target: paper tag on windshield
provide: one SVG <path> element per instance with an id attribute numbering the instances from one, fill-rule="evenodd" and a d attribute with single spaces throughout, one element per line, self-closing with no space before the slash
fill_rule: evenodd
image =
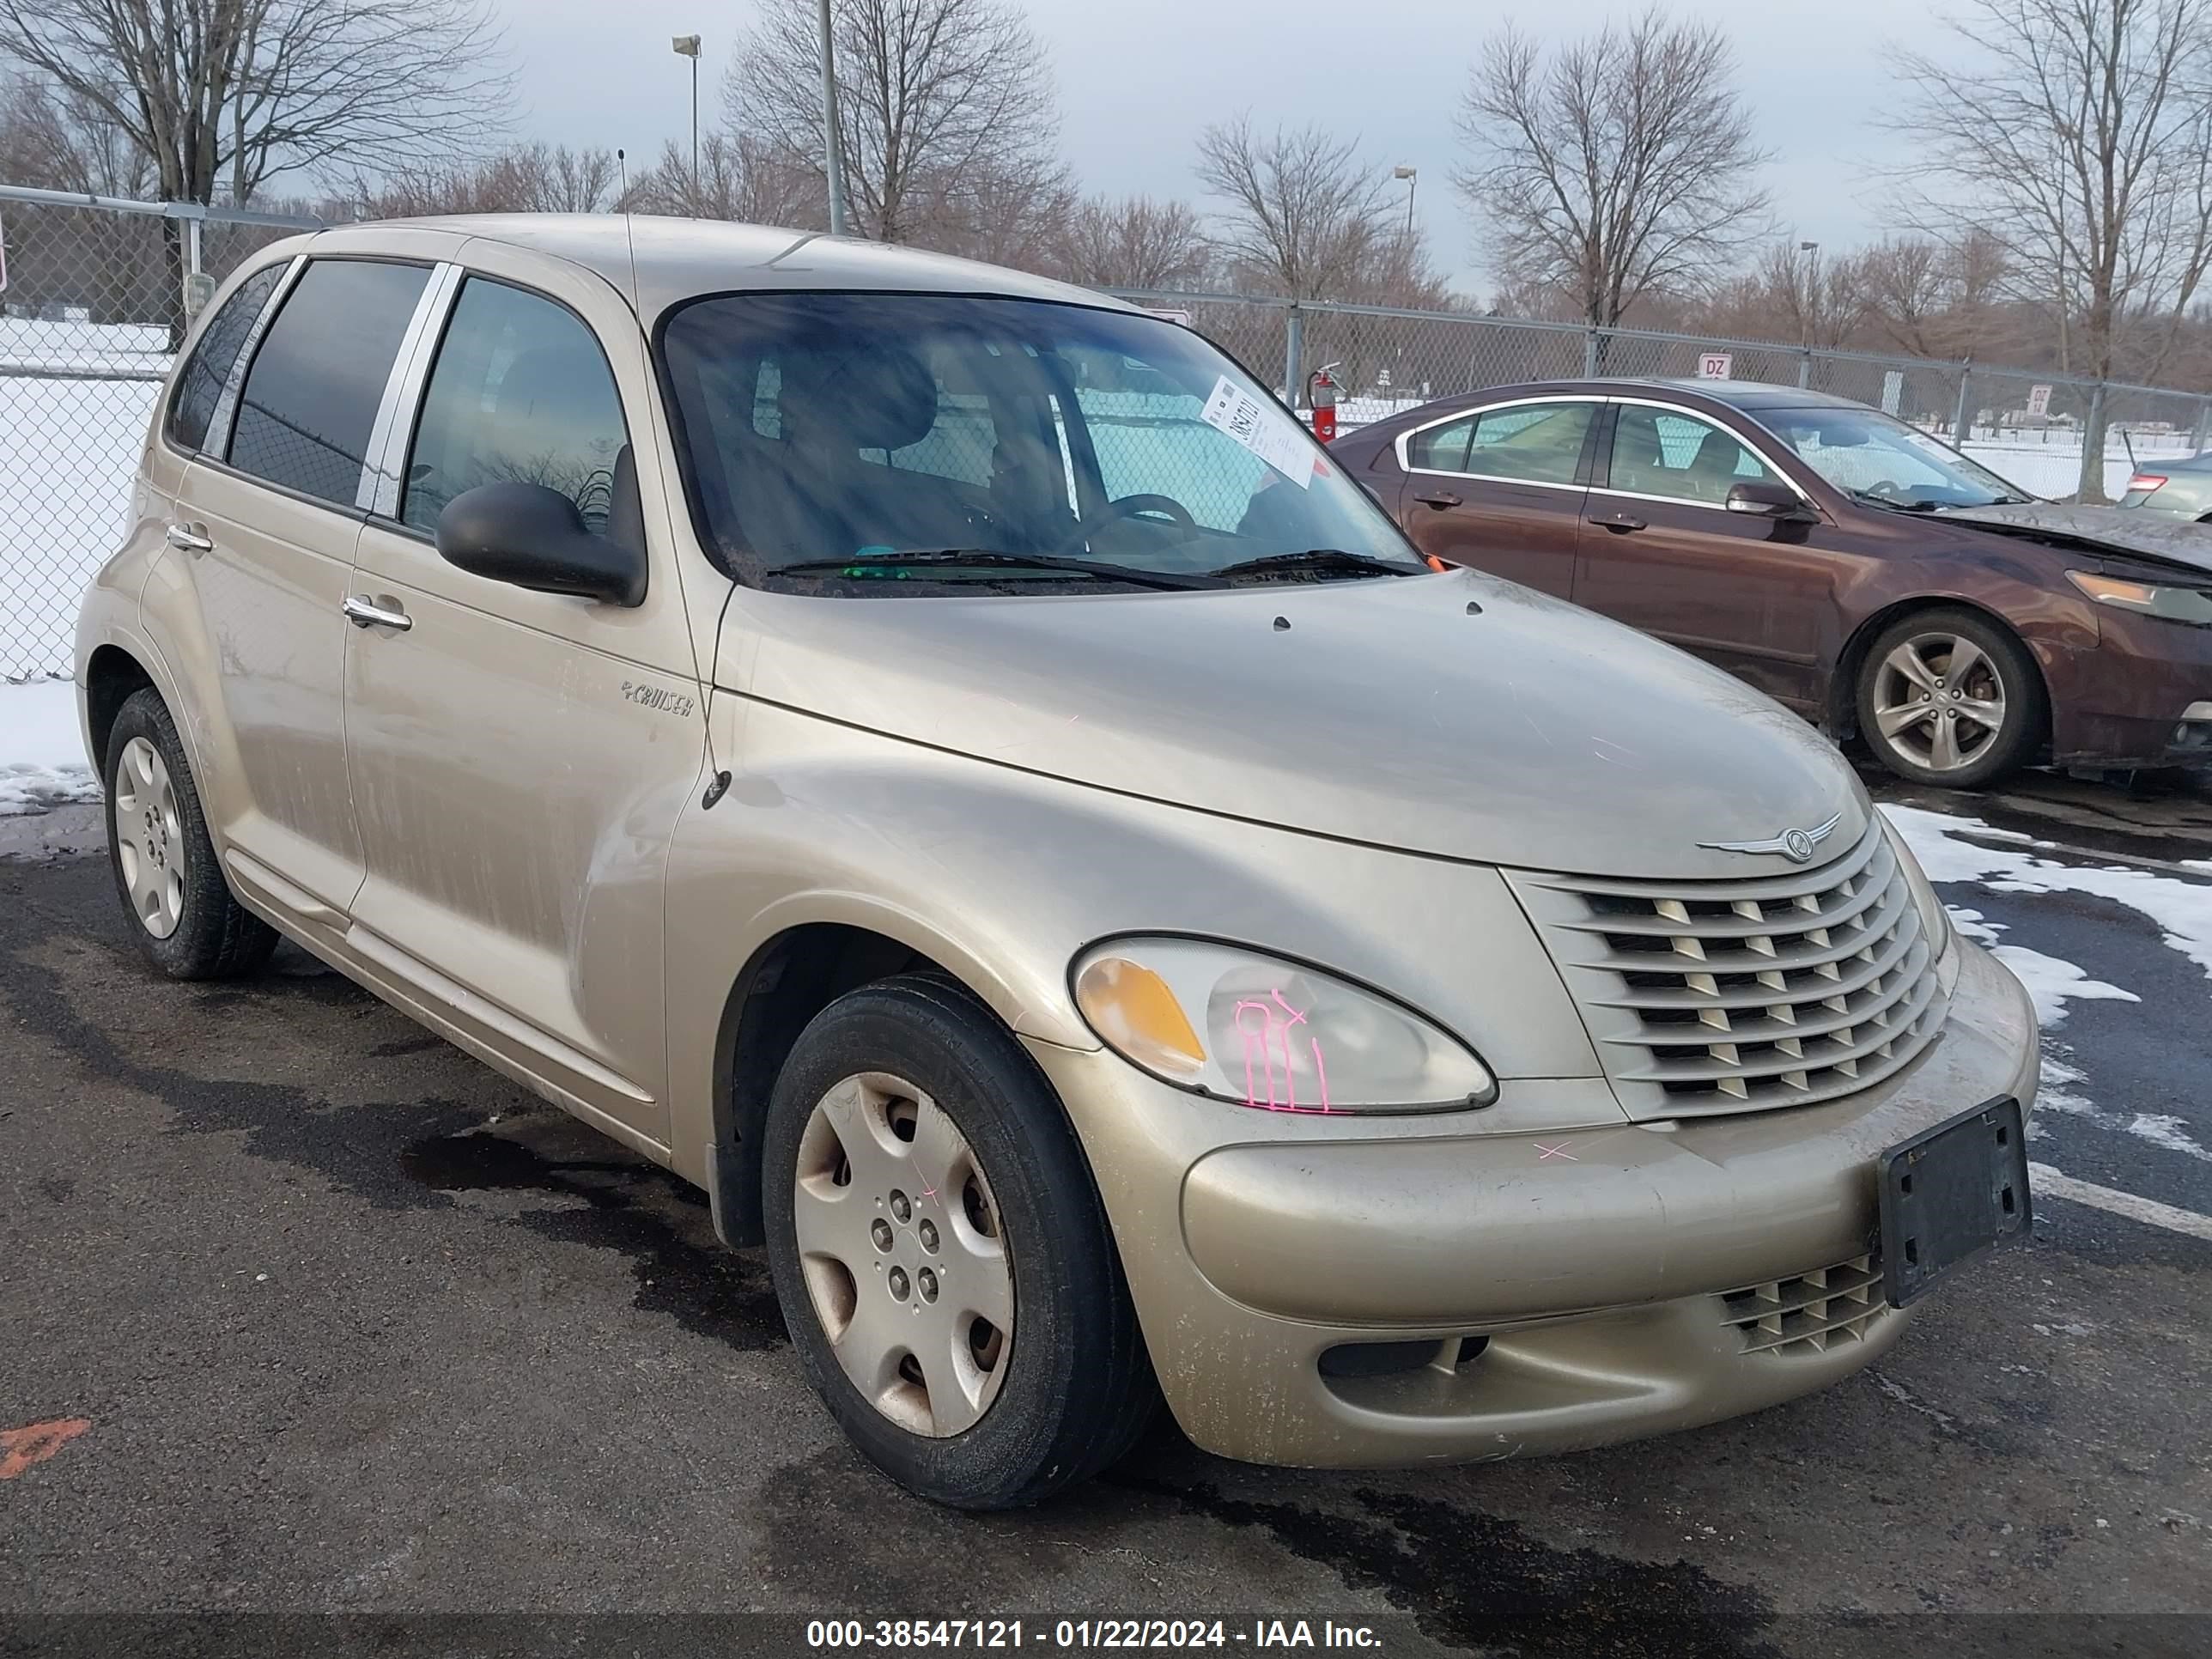
<path id="1" fill-rule="evenodd" d="M 1286 427 L 1280 417 L 1281 412 L 1221 376 L 1202 411 L 1200 417 L 1262 460 L 1267 465 L 1303 489 L 1310 489 L 1314 470 L 1312 452 L 1296 430 Z"/>

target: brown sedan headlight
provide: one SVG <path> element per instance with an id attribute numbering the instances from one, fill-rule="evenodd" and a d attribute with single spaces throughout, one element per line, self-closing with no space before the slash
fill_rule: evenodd
<path id="1" fill-rule="evenodd" d="M 1463 1043 L 1420 1015 L 1376 993 L 1316 969 L 1223 944 L 1182 938 L 1124 938 L 1095 946 L 1075 962 L 1072 975 L 1077 1006 L 1102 1041 L 1121 1056 L 1170 1084 L 1256 1109 L 1299 1113 L 1444 1111 L 1488 1106 L 1498 1096 L 1497 1079 Z"/>
<path id="2" fill-rule="evenodd" d="M 2158 584 L 2083 571 L 2068 570 L 2068 579 L 2081 592 L 2098 604 L 2197 626 L 2212 626 L 2212 592 L 2201 588 Z"/>

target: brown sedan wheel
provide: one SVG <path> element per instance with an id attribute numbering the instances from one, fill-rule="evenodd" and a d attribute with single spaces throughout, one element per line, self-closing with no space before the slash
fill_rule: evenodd
<path id="1" fill-rule="evenodd" d="M 1916 611 L 1891 624 L 1875 639 L 1862 665 L 1857 691 L 1858 726 L 1870 749 L 1890 769 L 1915 782 L 1961 789 L 1985 787 L 2028 763 L 2044 735 L 2048 710 L 2041 678 L 2022 643 L 2004 627 L 1974 611 L 1948 608 Z"/>
<path id="2" fill-rule="evenodd" d="M 1033 1060 L 990 1011 L 957 985 L 934 975 L 908 974 L 866 986 L 836 1000 L 802 1031 L 771 1095 L 763 1152 L 763 1200 L 770 1263 L 781 1308 L 807 1377 L 858 1449 L 902 1486 L 943 1504 L 978 1510 L 1031 1504 L 1118 1458 L 1144 1427 L 1158 1394 L 1099 1197 L 1062 1107 Z"/>

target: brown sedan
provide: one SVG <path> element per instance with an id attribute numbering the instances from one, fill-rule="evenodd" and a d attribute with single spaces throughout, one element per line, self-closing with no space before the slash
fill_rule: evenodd
<path id="1" fill-rule="evenodd" d="M 2142 514 L 2038 502 L 1941 441 L 1870 407 L 1798 388 L 1739 382 L 1596 380 L 1503 386 L 1432 403 L 1352 432 L 1332 447 L 1433 560 L 1480 568 L 1603 613 L 1711 660 L 1844 738 L 1857 733 L 1893 770 L 1917 781 L 1972 788 L 2035 762 L 2100 767 L 2198 765 L 2212 759 L 2212 532 L 2193 525 L 2147 525 Z"/>

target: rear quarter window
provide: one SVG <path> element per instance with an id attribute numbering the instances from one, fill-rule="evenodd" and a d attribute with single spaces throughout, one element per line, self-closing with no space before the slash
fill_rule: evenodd
<path id="1" fill-rule="evenodd" d="M 166 426 L 169 439 L 182 449 L 197 452 L 204 447 L 210 419 L 241 348 L 287 266 L 282 262 L 252 275 L 227 301 L 203 331 L 177 381 Z"/>

